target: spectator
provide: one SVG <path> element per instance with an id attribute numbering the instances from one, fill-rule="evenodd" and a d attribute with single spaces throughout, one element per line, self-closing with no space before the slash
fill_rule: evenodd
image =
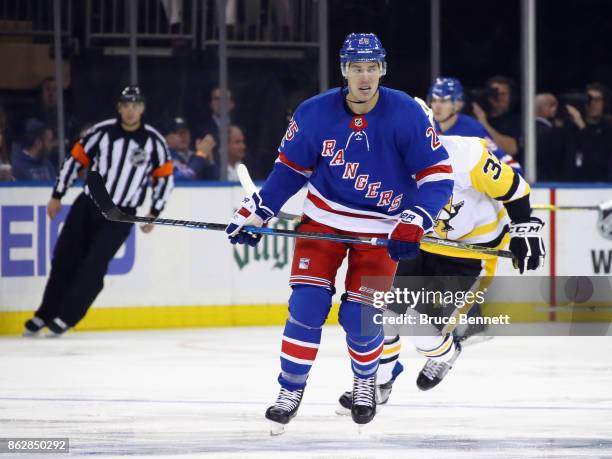
<path id="1" fill-rule="evenodd" d="M 35 120 L 29 120 L 21 150 L 18 150 L 12 159 L 13 175 L 18 180 L 54 180 L 57 174 L 56 168 L 48 158 L 49 154 L 55 143 L 54 135 L 51 128 Z"/>
<path id="2" fill-rule="evenodd" d="M 227 180 L 230 181 L 240 181 L 237 172 L 237 168 L 242 162 L 246 154 L 246 146 L 245 137 L 241 129 L 237 126 L 231 125 L 229 129 L 228 151 Z"/>
<path id="3" fill-rule="evenodd" d="M 563 181 L 570 178 L 571 152 L 569 147 L 574 143 L 569 142 L 567 138 L 569 134 L 564 126 L 560 126 L 556 121 L 559 104 L 557 99 L 552 93 L 542 93 L 536 95 L 535 101 L 536 117 L 536 141 L 537 163 L 537 179 L 540 181 Z"/>
<path id="4" fill-rule="evenodd" d="M 572 180 L 577 181 L 589 182 L 600 181 L 612 181 L 612 117 L 606 113 L 609 89 L 600 83 L 591 83 L 586 86 L 587 103 L 579 109 L 568 104 L 567 108 L 572 122 L 579 129 L 578 140 L 578 146 L 573 158 L 573 167 Z"/>
<path id="5" fill-rule="evenodd" d="M 450 77 L 437 77 L 428 91 L 428 101 L 432 109 L 436 131 L 441 134 L 447 135 L 468 136 L 480 137 L 486 141 L 488 150 L 501 160 L 509 165 L 522 174 L 521 166 L 516 160 L 505 152 L 494 142 L 486 128 L 474 118 L 459 112 L 463 107 L 464 94 L 462 85 L 458 79 Z"/>
<path id="6" fill-rule="evenodd" d="M 7 127 L 6 112 L 2 106 L 0 106 L 0 181 L 13 181 L 14 179 L 12 172 L 12 167 L 10 163 L 10 156 L 8 146 L 7 135 L 6 137 Z"/>
<path id="7" fill-rule="evenodd" d="M 57 142 L 57 84 L 55 78 L 50 76 L 45 78 L 41 83 L 39 87 L 39 96 L 37 102 L 26 111 L 22 118 L 22 123 L 19 138 L 25 137 L 28 123 L 32 120 L 36 120 L 41 123 L 49 127 L 53 130 L 54 141 Z M 75 129 L 75 121 L 73 116 L 69 115 L 64 104 L 64 126 L 65 138 L 71 138 L 76 135 Z M 59 166 L 59 157 L 58 146 L 56 143 L 50 151 L 50 160 L 57 169 Z"/>
<path id="8" fill-rule="evenodd" d="M 492 136 L 496 144 L 504 151 L 512 156 L 517 156 L 519 152 L 519 142 L 521 131 L 520 118 L 511 112 L 512 90 L 512 83 L 510 79 L 502 76 L 494 76 L 487 81 L 486 86 L 495 91 L 498 95 L 489 97 L 488 100 L 490 106 L 486 112 L 478 103 L 473 103 L 473 112 L 475 116 L 485 127 Z M 522 158 L 518 157 L 516 159 L 520 162 Z"/>
<path id="9" fill-rule="evenodd" d="M 165 131 L 165 136 L 174 165 L 174 176 L 175 180 L 190 180 L 217 179 L 219 174 L 217 169 L 213 160 L 212 150 L 216 144 L 212 136 L 209 134 L 202 139 L 196 140 L 196 152 L 190 148 L 191 142 L 191 132 L 188 125 L 184 119 L 180 117 L 175 117 L 168 124 Z"/>
<path id="10" fill-rule="evenodd" d="M 586 86 L 586 91 L 589 99 L 585 109 L 585 127 L 582 129 L 580 139 L 580 146 L 583 156 L 584 167 L 587 174 L 587 179 L 595 181 L 608 181 L 612 180 L 611 160 L 612 154 L 612 116 L 606 112 L 606 107 L 609 97 L 609 89 L 600 83 L 591 83 Z"/>
<path id="11" fill-rule="evenodd" d="M 219 142 L 219 129 L 221 122 L 221 93 L 220 88 L 216 87 L 211 91 L 211 97 L 209 105 L 210 111 L 209 116 L 199 121 L 196 121 L 196 128 L 195 130 L 196 140 L 205 138 L 206 135 L 211 134 L 217 145 L 213 150 L 213 160 L 215 164 L 220 164 L 220 153 L 218 148 Z M 230 122 L 231 124 L 231 113 L 235 106 L 231 91 L 228 91 L 229 101 Z"/>

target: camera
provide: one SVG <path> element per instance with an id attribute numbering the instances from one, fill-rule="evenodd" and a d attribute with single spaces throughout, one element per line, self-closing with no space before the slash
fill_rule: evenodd
<path id="1" fill-rule="evenodd" d="M 559 95 L 559 101 L 561 105 L 571 105 L 579 109 L 590 102 L 590 97 L 588 93 L 580 92 L 570 92 Z"/>
<path id="2" fill-rule="evenodd" d="M 585 106 L 589 103 L 591 98 L 588 93 L 582 92 L 567 92 L 558 96 L 559 104 L 556 117 L 562 120 L 571 120 L 572 118 L 567 110 L 566 105 L 570 105 L 574 107 L 584 116 L 585 114 Z"/>
<path id="3" fill-rule="evenodd" d="M 486 86 L 486 87 L 470 89 L 467 93 L 468 96 L 465 105 L 464 112 L 470 116 L 474 116 L 472 108 L 472 103 L 477 103 L 484 111 L 488 113 L 491 109 L 491 105 L 489 99 L 498 97 L 498 93 L 497 88 L 493 87 Z"/>

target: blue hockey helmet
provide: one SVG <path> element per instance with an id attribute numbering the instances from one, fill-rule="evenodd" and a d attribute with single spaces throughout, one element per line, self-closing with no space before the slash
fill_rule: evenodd
<path id="1" fill-rule="evenodd" d="M 374 61 L 380 63 L 381 76 L 386 75 L 386 60 L 385 62 L 386 52 L 379 39 L 374 33 L 351 33 L 346 38 L 340 51 L 340 62 L 342 74 L 346 79 L 350 62 L 365 62 Z"/>
<path id="2" fill-rule="evenodd" d="M 450 77 L 437 77 L 428 91 L 428 98 L 430 102 L 433 96 L 444 99 L 449 99 L 453 102 L 462 101 L 464 96 L 463 91 L 463 87 L 458 79 Z"/>

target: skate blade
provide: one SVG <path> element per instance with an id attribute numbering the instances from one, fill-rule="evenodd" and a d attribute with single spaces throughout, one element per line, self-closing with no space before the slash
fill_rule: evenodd
<path id="1" fill-rule="evenodd" d="M 284 434 L 285 430 L 284 428 L 284 424 L 272 421 L 269 421 L 270 431 L 270 435 L 273 436 L 278 436 Z"/>
<path id="2" fill-rule="evenodd" d="M 23 332 L 22 337 L 31 338 L 38 338 L 42 336 L 41 331 L 34 332 L 28 331 L 27 330 Z"/>
<path id="3" fill-rule="evenodd" d="M 342 416 L 347 416 L 351 415 L 351 410 L 344 407 L 340 404 L 337 405 L 335 412 L 336 414 Z"/>
<path id="4" fill-rule="evenodd" d="M 59 333 L 49 332 L 43 336 L 46 338 L 53 339 L 57 339 L 62 337 L 63 335 L 63 333 Z"/>

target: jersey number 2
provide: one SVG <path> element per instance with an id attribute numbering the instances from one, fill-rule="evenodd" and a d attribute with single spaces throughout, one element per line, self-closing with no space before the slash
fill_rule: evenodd
<path id="1" fill-rule="evenodd" d="M 437 135 L 433 127 L 429 127 L 426 131 L 426 135 L 427 137 L 431 137 L 431 146 L 432 150 L 435 150 L 440 147 L 441 143 L 439 140 Z"/>

